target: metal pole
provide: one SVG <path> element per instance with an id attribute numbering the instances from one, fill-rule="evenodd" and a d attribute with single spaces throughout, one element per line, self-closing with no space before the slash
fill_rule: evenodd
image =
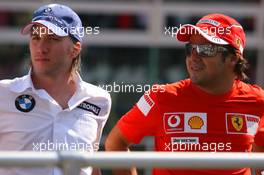
<path id="1" fill-rule="evenodd" d="M 55 166 L 65 168 L 65 172 L 69 175 L 69 171 L 74 175 L 79 172 L 78 168 L 90 166 L 94 167 L 109 168 L 128 168 L 132 166 L 135 166 L 139 168 L 149 168 L 158 167 L 172 168 L 209 169 L 243 168 L 247 167 L 256 168 L 264 168 L 264 153 L 233 153 L 227 152 L 223 153 L 197 152 L 98 152 L 94 153 L 74 152 L 41 152 L 43 153 L 35 152 L 21 152 L 0 152 L 0 167 L 7 167 L 16 166 L 24 167 Z M 69 169 L 73 168 L 71 172 Z"/>
<path id="2" fill-rule="evenodd" d="M 71 161 L 66 161 L 68 162 L 64 162 L 61 167 L 62 171 L 64 175 L 80 175 L 80 167 L 77 162 Z"/>
<path id="3" fill-rule="evenodd" d="M 37 152 L 19 151 L 0 151 L 0 167 L 12 167 L 16 166 L 23 167 L 38 167 L 51 166 L 55 166 L 59 165 L 60 158 L 56 152 Z"/>
<path id="4" fill-rule="evenodd" d="M 257 168 L 264 168 L 264 153 L 212 153 L 208 152 L 204 153 L 192 152 L 134 152 L 130 153 L 122 152 L 99 152 L 94 154 L 83 154 L 84 160 L 86 160 L 85 164 L 91 166 L 98 166 L 102 168 L 126 168 L 130 167 L 135 166 L 139 168 L 151 168 L 155 167 L 178 168 L 203 169 L 215 169 L 238 168 L 252 167 Z"/>
<path id="5" fill-rule="evenodd" d="M 62 152 L 58 152 L 58 154 L 60 158 L 60 164 L 59 166 L 62 170 L 64 175 L 80 175 L 81 162 L 83 162 L 82 157 L 75 153 L 76 152 L 60 151 Z"/>
<path id="6" fill-rule="evenodd" d="M 158 79 L 159 67 L 159 49 L 157 48 L 150 48 L 149 53 L 150 51 L 149 62 L 149 70 L 148 68 L 149 74 L 149 78 L 150 84 L 157 83 Z"/>
<path id="7" fill-rule="evenodd" d="M 263 52 L 264 47 L 263 44 L 264 36 L 263 31 L 264 33 L 264 15 L 263 11 L 264 5 L 264 0 L 261 0 L 260 5 L 261 8 L 258 10 L 258 14 L 256 17 L 256 22 L 257 20 L 256 27 L 256 31 L 258 39 L 257 55 L 256 72 L 256 83 L 261 86 L 264 87 L 264 73 L 263 69 L 264 65 L 264 50 Z"/>

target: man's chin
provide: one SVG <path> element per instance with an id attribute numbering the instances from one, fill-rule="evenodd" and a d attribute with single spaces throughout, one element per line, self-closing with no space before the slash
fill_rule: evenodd
<path id="1" fill-rule="evenodd" d="M 48 75 L 52 74 L 50 70 L 44 69 L 40 69 L 36 70 L 33 72 L 37 75 L 44 76 L 48 76 Z"/>
<path id="2" fill-rule="evenodd" d="M 203 86 L 202 85 L 206 82 L 204 80 L 199 77 L 195 76 L 191 76 L 190 78 L 192 82 L 193 83 L 197 85 Z"/>
<path id="3" fill-rule="evenodd" d="M 193 84 L 194 82 L 196 84 L 200 82 L 200 79 L 196 76 L 190 76 L 190 78 Z"/>

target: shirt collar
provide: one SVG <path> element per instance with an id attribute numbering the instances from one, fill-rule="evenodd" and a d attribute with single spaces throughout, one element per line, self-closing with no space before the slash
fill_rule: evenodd
<path id="1" fill-rule="evenodd" d="M 71 99 L 69 100 L 68 105 L 70 110 L 71 110 L 77 106 L 84 101 L 92 97 L 93 96 L 92 92 L 94 91 L 90 90 L 87 91 L 87 83 L 82 80 L 82 79 L 78 72 L 76 78 L 77 79 L 75 79 L 77 87 L 75 92 Z"/>
<path id="2" fill-rule="evenodd" d="M 80 75 L 78 73 L 76 77 L 77 89 L 75 93 L 68 103 L 69 107 L 70 110 L 74 108 L 84 101 L 85 101 L 91 98 L 101 99 L 102 98 L 108 99 L 110 102 L 110 94 L 106 91 L 99 87 L 86 82 L 82 80 Z"/>
<path id="3" fill-rule="evenodd" d="M 70 110 L 74 108 L 84 101 L 92 97 L 99 97 L 97 96 L 104 97 L 102 96 L 106 97 L 107 96 L 105 91 L 96 86 L 93 85 L 89 83 L 84 82 L 78 72 L 75 80 L 77 87 L 76 91 L 68 103 L 69 107 Z M 29 90 L 36 94 L 39 94 L 35 88 L 33 84 L 31 76 L 32 70 L 30 69 L 27 75 L 23 76 L 24 77 L 14 79 L 13 83 L 11 83 L 10 88 L 10 90 L 16 93 L 21 93 L 27 90 Z"/>

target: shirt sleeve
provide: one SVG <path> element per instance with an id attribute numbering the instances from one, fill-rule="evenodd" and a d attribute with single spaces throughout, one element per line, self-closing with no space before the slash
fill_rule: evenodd
<path id="1" fill-rule="evenodd" d="M 260 102 L 259 108 L 261 111 L 262 112 L 258 128 L 257 132 L 254 139 L 255 144 L 259 146 L 264 146 L 264 90 L 260 87 L 258 86 L 254 86 L 258 89 L 259 97 L 259 104 Z"/>
<path id="2" fill-rule="evenodd" d="M 102 134 L 104 127 L 109 117 L 111 106 L 112 103 L 110 95 L 108 93 L 107 98 L 103 99 L 102 102 L 100 102 L 102 109 L 100 112 L 100 116 L 96 117 L 95 118 L 97 122 L 98 125 L 96 138 L 93 142 L 93 149 L 94 151 L 98 151 Z"/>
<path id="3" fill-rule="evenodd" d="M 160 126 L 160 124 L 158 121 L 158 116 L 160 116 L 160 114 L 157 97 L 157 93 L 152 90 L 150 91 L 144 93 L 144 94 L 139 100 L 136 105 L 119 120 L 117 124 L 118 127 L 126 138 L 129 141 L 136 144 L 139 143 L 144 136 L 154 136 Z"/>
<path id="4" fill-rule="evenodd" d="M 255 136 L 255 144 L 259 146 L 264 146 L 264 114 L 263 114 L 260 121 L 258 130 Z"/>

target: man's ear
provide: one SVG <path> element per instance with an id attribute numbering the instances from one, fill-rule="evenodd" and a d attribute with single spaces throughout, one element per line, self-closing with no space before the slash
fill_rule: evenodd
<path id="1" fill-rule="evenodd" d="M 81 46 L 82 46 L 80 42 L 76 42 L 76 44 L 75 42 L 71 53 L 73 59 L 74 58 L 75 58 L 80 54 L 81 50 Z"/>

